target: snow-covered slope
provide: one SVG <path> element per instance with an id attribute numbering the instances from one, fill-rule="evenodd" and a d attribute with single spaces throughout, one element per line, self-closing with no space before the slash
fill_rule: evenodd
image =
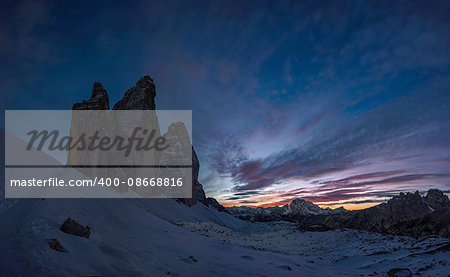
<path id="1" fill-rule="evenodd" d="M 0 276 L 164 276 L 169 275 L 178 276 L 296 276 L 301 272 L 311 276 L 320 275 L 316 267 L 309 264 L 305 257 L 293 256 L 258 251 L 245 247 L 228 244 L 218 239 L 205 237 L 187 230 L 160 217 L 169 217 L 173 220 L 200 221 L 212 220 L 216 222 L 235 227 L 246 224 L 224 213 L 220 215 L 202 206 L 190 208 L 172 200 L 159 203 L 148 204 L 151 200 L 101 199 L 75 199 L 17 200 L 6 206 L 2 198 L 0 241 L 2 248 L 2 257 L 0 261 Z M 69 216 L 80 223 L 91 227 L 91 235 L 88 239 L 64 233 L 59 230 L 60 226 Z M 55 251 L 48 246 L 46 240 L 55 238 L 70 252 L 64 253 Z M 320 272 L 331 275 L 332 269 L 327 263 L 320 266 Z M 163 210 L 172 206 L 171 211 Z M 342 274 L 350 272 L 343 269 Z"/>
<path id="2" fill-rule="evenodd" d="M 35 199 L 6 200 L 2 198 L 0 207 L 0 244 L 2 248 L 2 256 L 0 260 L 0 276 L 195 276 L 356 276 L 372 274 L 384 274 L 393 267 L 407 267 L 414 271 L 427 268 L 425 274 L 442 274 L 449 271 L 449 262 L 445 252 L 429 254 L 424 252 L 448 245 L 449 241 L 441 238 L 431 238 L 418 242 L 410 238 L 397 237 L 353 231 L 341 231 L 306 233 L 298 232 L 292 223 L 253 223 L 242 221 L 230 215 L 199 204 L 189 207 L 170 199 L 163 200 L 137 199 Z M 85 238 L 63 233 L 58 229 L 68 217 L 91 227 L 91 237 Z M 67 253 L 57 252 L 49 247 L 45 240 L 55 238 L 69 251 Z"/>

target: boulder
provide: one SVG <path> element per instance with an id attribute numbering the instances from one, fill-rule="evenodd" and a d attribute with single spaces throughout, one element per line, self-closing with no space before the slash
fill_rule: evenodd
<path id="1" fill-rule="evenodd" d="M 60 228 L 61 231 L 70 234 L 87 238 L 89 238 L 90 234 L 90 227 L 86 225 L 87 226 L 83 226 L 72 219 L 68 218 L 62 225 Z"/>
<path id="2" fill-rule="evenodd" d="M 51 238 L 53 239 L 48 239 L 46 240 L 50 248 L 54 249 L 55 251 L 62 252 L 68 252 L 61 244 L 56 238 Z"/>
<path id="3" fill-rule="evenodd" d="M 405 268 L 391 268 L 387 273 L 388 277 L 411 277 L 412 275 L 411 271 L 409 269 Z"/>

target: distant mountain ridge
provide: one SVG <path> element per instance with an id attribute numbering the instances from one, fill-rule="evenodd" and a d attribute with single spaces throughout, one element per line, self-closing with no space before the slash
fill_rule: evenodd
<path id="1" fill-rule="evenodd" d="M 400 235 L 406 235 L 414 237 L 418 237 L 430 235 L 439 235 L 445 237 L 450 237 L 450 200 L 441 190 L 435 189 L 430 189 L 425 196 L 421 196 L 419 192 L 411 193 L 401 193 L 397 196 L 395 196 L 387 202 L 370 208 L 354 212 L 352 216 L 345 222 L 345 226 L 351 228 Z"/>
<path id="2" fill-rule="evenodd" d="M 439 235 L 443 237 L 450 237 L 450 200 L 443 192 L 437 189 L 430 189 L 425 196 L 421 196 L 419 192 L 411 193 L 401 193 L 388 201 L 370 208 L 354 211 L 348 211 L 341 207 L 337 209 L 323 209 L 316 205 L 308 201 L 301 199 L 294 199 L 291 204 L 280 207 L 261 208 L 235 207 L 226 208 L 227 212 L 242 219 L 253 221 L 278 221 L 282 220 L 298 223 L 299 229 L 307 231 L 324 230 L 347 228 L 397 235 L 404 235 L 417 238 L 432 235 Z"/>
<path id="3" fill-rule="evenodd" d="M 244 206 L 238 207 L 231 207 L 225 208 L 227 212 L 238 217 L 242 219 L 254 221 L 277 221 L 281 220 L 292 221 L 301 216 L 322 215 L 339 214 L 348 212 L 345 208 L 341 207 L 336 209 L 324 208 L 326 209 L 321 208 L 317 205 L 309 201 L 303 199 L 297 198 L 292 201 L 292 202 L 281 207 L 278 206 L 265 208 L 261 207 L 256 208 L 252 208 Z"/>

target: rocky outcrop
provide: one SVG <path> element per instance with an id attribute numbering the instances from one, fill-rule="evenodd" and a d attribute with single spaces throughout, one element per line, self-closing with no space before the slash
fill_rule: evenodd
<path id="1" fill-rule="evenodd" d="M 443 237 L 450 237 L 450 208 L 448 208 L 449 198 L 438 190 L 430 190 L 425 197 L 422 197 L 419 192 L 411 193 L 401 193 L 387 202 L 367 209 L 343 213 L 307 216 L 298 217 L 296 222 L 299 224 L 300 229 L 308 230 L 312 226 L 319 226 L 332 229 L 345 228 L 357 229 L 366 231 L 408 236 L 417 238 L 432 235 L 439 235 Z"/>
<path id="2" fill-rule="evenodd" d="M 154 163 L 169 165 L 189 164 L 186 160 L 192 159 L 192 197 L 179 199 L 179 201 L 189 206 L 191 206 L 199 202 L 205 205 L 211 205 L 215 207 L 223 207 L 213 202 L 208 202 L 202 185 L 198 180 L 199 170 L 200 166 L 197 155 L 191 143 L 188 133 L 184 124 L 180 122 L 176 122 L 169 126 L 168 131 L 165 135 L 169 145 L 173 145 L 169 154 L 168 150 L 162 155 L 155 157 L 158 161 Z M 134 87 L 127 90 L 122 99 L 113 106 L 113 110 L 155 110 L 156 106 L 155 102 L 156 90 L 153 80 L 150 76 L 146 75 L 139 80 Z M 100 82 L 95 82 L 93 88 L 92 94 L 90 100 L 73 105 L 73 110 L 109 110 L 109 98 L 107 93 Z M 90 161 L 104 160 L 104 157 L 81 157 L 69 152 L 68 165 L 75 165 L 84 164 L 86 159 Z M 84 127 L 72 122 L 71 135 L 76 133 Z M 90 175 L 94 174 L 92 169 L 83 169 L 83 173 Z M 157 127 L 157 135 L 159 135 L 159 127 L 158 122 L 149 122 L 153 125 Z M 192 149 L 188 156 L 183 149 Z M 177 160 L 175 164 L 170 162 L 170 160 Z M 123 163 L 125 164 L 133 164 L 133 161 Z M 121 119 L 125 123 L 130 119 Z M 161 175 L 161 171 L 158 173 L 154 175 Z M 145 192 L 140 192 L 136 190 L 139 194 Z"/>
<path id="3" fill-rule="evenodd" d="M 176 164 L 189 164 L 186 160 L 192 159 L 192 198 L 181 198 L 179 201 L 189 206 L 191 206 L 199 202 L 205 205 L 208 205 L 203 187 L 198 180 L 199 170 L 200 166 L 197 155 L 192 145 L 186 128 L 182 122 L 177 122 L 170 125 L 166 134 L 162 135 L 166 138 L 168 145 L 173 145 L 170 153 L 166 151 L 159 157 L 160 164 L 168 164 L 175 165 L 171 161 L 176 161 Z M 136 84 L 136 86 L 129 89 L 121 100 L 114 105 L 113 110 L 154 110 L 156 107 L 155 101 L 156 91 L 155 86 L 152 79 L 148 75 L 141 78 Z M 185 150 L 189 148 L 192 149 L 188 156 Z"/>
<path id="4" fill-rule="evenodd" d="M 385 203 L 366 209 L 344 214 L 318 217 L 309 220 L 306 224 L 322 224 L 331 228 L 347 228 L 358 229 L 373 232 L 387 233 L 387 234 L 408 236 L 416 238 L 433 235 L 438 235 L 444 237 L 450 237 L 450 210 L 448 197 L 440 190 L 433 189 L 428 191 L 427 195 L 422 197 L 418 191 L 414 193 L 401 193 Z"/>
<path id="5" fill-rule="evenodd" d="M 410 270 L 406 268 L 392 268 L 387 272 L 387 276 L 390 277 L 408 277 L 412 276 L 412 274 Z"/>
<path id="6" fill-rule="evenodd" d="M 225 211 L 225 207 L 220 204 L 215 198 L 209 197 L 207 199 L 207 205 L 215 208 L 220 211 Z"/>
<path id="7" fill-rule="evenodd" d="M 62 232 L 70 234 L 87 238 L 89 238 L 90 234 L 91 234 L 89 225 L 83 226 L 74 220 L 70 218 L 68 218 L 62 225 L 60 228 Z"/>
<path id="8" fill-rule="evenodd" d="M 149 76 L 145 76 L 137 82 L 136 86 L 128 90 L 125 94 L 124 98 L 114 105 L 114 109 L 137 110 L 141 110 L 146 109 L 151 111 L 144 113 L 93 113 L 76 112 L 72 114 L 71 127 L 70 131 L 71 137 L 79 137 L 83 134 L 94 135 L 97 131 L 100 137 L 104 136 L 112 138 L 117 136 L 126 137 L 130 135 L 135 127 L 145 126 L 150 130 L 155 130 L 154 137 L 159 137 L 160 133 L 159 124 L 154 110 L 155 106 L 155 102 L 154 98 L 156 94 L 153 82 Z M 119 168 L 108 168 L 82 167 L 86 165 L 111 165 L 115 164 L 124 165 L 158 165 L 159 161 L 159 153 L 155 152 L 149 153 L 133 153 L 129 156 L 118 155 L 114 150 L 108 151 L 102 151 L 98 149 L 91 151 L 80 151 L 76 148 L 69 150 L 67 164 L 77 168 L 78 171 L 87 176 L 102 178 L 107 178 L 113 176 L 119 177 L 125 179 L 132 176 L 141 176 L 145 174 L 149 176 L 157 176 L 158 169 L 154 168 L 127 168 L 126 170 Z M 92 94 L 90 100 L 75 104 L 72 110 L 109 110 L 109 98 L 107 92 L 103 87 L 101 83 L 95 82 L 93 88 Z M 150 188 L 136 186 L 132 187 L 122 184 L 113 189 L 124 192 L 130 189 L 145 197 L 150 197 L 156 192 Z"/>
<path id="9" fill-rule="evenodd" d="M 61 252 L 68 252 L 61 244 L 56 238 L 52 238 L 54 239 L 48 239 L 46 240 L 50 248 L 56 251 Z"/>
<path id="10" fill-rule="evenodd" d="M 354 228 L 378 232 L 387 232 L 390 227 L 401 222 L 422 218 L 428 215 L 437 209 L 446 209 L 449 201 L 447 196 L 436 190 L 430 190 L 426 196 L 422 197 L 418 191 L 414 193 L 401 193 L 385 203 L 363 210 L 357 211 L 350 221 L 348 222 L 347 226 Z"/>
<path id="11" fill-rule="evenodd" d="M 181 122 L 175 122 L 170 125 L 167 132 L 163 135 L 166 139 L 167 145 L 173 145 L 169 151 L 164 151 L 160 157 L 161 164 L 179 165 L 190 164 L 190 159 L 192 166 L 192 198 L 180 198 L 179 201 L 189 206 L 191 206 L 199 202 L 205 205 L 208 205 L 205 193 L 202 185 L 198 180 L 200 165 L 197 155 L 194 148 L 191 143 L 189 135 L 185 125 Z M 167 170 L 162 167 L 162 171 Z M 179 169 L 181 174 L 183 169 Z"/>
<path id="12" fill-rule="evenodd" d="M 192 146 L 190 137 L 186 128 L 183 122 L 174 122 L 168 127 L 168 131 L 162 136 L 166 139 L 166 145 L 171 145 L 170 149 L 167 150 L 161 153 L 160 160 L 160 164 L 165 165 L 189 165 L 195 160 L 192 158 L 194 150 Z M 198 171 L 196 174 L 198 175 Z"/>
<path id="13" fill-rule="evenodd" d="M 135 87 L 133 87 L 126 91 L 122 99 L 114 105 L 113 110 L 155 110 L 156 107 L 154 99 L 156 95 L 156 89 L 153 80 L 150 76 L 146 75 L 137 82 Z"/>
<path id="14" fill-rule="evenodd" d="M 199 202 L 203 204 L 208 206 L 206 195 L 202 184 L 198 182 L 198 180 L 193 183 L 193 187 L 196 192 L 196 198 L 197 202 Z"/>
<path id="15" fill-rule="evenodd" d="M 72 108 L 74 110 L 109 110 L 109 98 L 106 90 L 103 88 L 102 83 L 98 82 L 95 82 L 93 86 L 91 97 L 88 101 L 84 100 L 83 101 L 79 103 L 75 103 Z"/>
<path id="16" fill-rule="evenodd" d="M 450 236 L 450 208 L 445 210 L 440 210 L 434 211 L 422 217 L 410 220 L 405 221 L 401 221 L 390 226 L 386 231 L 386 233 L 397 235 L 402 235 L 417 238 L 434 235 L 440 235 L 438 236 L 449 238 Z"/>
<path id="17" fill-rule="evenodd" d="M 194 147 L 192 147 L 192 197 L 190 198 L 185 198 L 177 199 L 181 202 L 189 206 L 191 206 L 199 202 L 205 205 L 208 205 L 207 199 L 202 185 L 198 180 L 199 171 L 200 167 L 200 164 L 196 153 Z"/>
<path id="18" fill-rule="evenodd" d="M 450 208 L 450 202 L 448 197 L 441 191 L 437 189 L 430 189 L 427 194 L 425 198 L 426 203 L 431 207 L 436 210 Z"/>

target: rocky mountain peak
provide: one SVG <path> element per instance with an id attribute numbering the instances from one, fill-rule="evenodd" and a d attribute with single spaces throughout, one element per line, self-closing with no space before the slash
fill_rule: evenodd
<path id="1" fill-rule="evenodd" d="M 178 200 L 191 207 L 198 202 L 208 205 L 207 199 L 202 186 L 198 180 L 199 170 L 200 166 L 197 155 L 192 145 L 188 132 L 184 123 L 182 122 L 174 122 L 168 127 L 168 131 L 163 135 L 166 139 L 167 144 L 171 146 L 171 152 L 166 151 L 161 153 L 160 160 L 162 164 L 169 164 L 173 165 L 182 164 L 189 164 L 192 160 L 192 198 L 184 198 Z"/>
<path id="2" fill-rule="evenodd" d="M 155 110 L 156 106 L 155 103 L 156 89 L 152 79 L 147 75 L 138 80 L 135 86 L 126 91 L 122 99 L 114 105 L 113 110 Z"/>
<path id="3" fill-rule="evenodd" d="M 426 196 L 422 197 L 418 191 L 414 193 L 401 193 L 385 203 L 363 210 L 357 211 L 347 227 L 380 232 L 387 232 L 395 234 L 406 234 L 416 237 L 428 233 L 425 227 L 425 222 L 420 220 L 438 221 L 442 223 L 435 224 L 428 229 L 431 230 L 438 226 L 446 226 L 447 222 L 440 217 L 442 213 L 436 210 L 448 211 L 450 207 L 448 197 L 438 190 L 430 190 Z M 405 230 L 409 230 L 407 233 Z"/>
<path id="4" fill-rule="evenodd" d="M 409 205 L 413 203 L 419 204 L 424 203 L 424 199 L 421 196 L 418 190 L 414 193 L 409 192 L 405 193 L 401 192 L 398 196 L 394 196 L 391 200 L 388 201 L 389 204 L 400 204 Z"/>
<path id="5" fill-rule="evenodd" d="M 334 210 L 335 213 L 344 213 L 348 211 L 342 206 L 339 207 Z"/>
<path id="6" fill-rule="evenodd" d="M 177 137 L 182 139 L 181 143 L 189 143 L 190 145 L 190 138 L 188 132 L 184 123 L 179 121 L 173 123 L 168 127 L 168 131 L 167 132 L 164 136 L 167 138 L 165 139 L 169 139 L 173 137 Z"/>
<path id="7" fill-rule="evenodd" d="M 395 206 L 399 206 L 397 207 L 403 206 L 412 208 L 413 207 L 430 207 L 436 209 L 446 208 L 450 207 L 450 201 L 448 197 L 441 190 L 435 189 L 430 189 L 427 193 L 427 195 L 423 197 L 420 194 L 418 190 L 414 193 L 409 192 L 405 193 L 401 192 L 398 196 L 394 196 L 392 199 L 387 202 L 388 205 Z"/>
<path id="8" fill-rule="evenodd" d="M 426 197 L 425 198 L 426 202 L 434 209 L 437 209 L 446 208 L 450 207 L 450 201 L 447 195 L 446 195 L 441 191 L 437 189 L 430 189 L 427 193 Z"/>
<path id="9" fill-rule="evenodd" d="M 155 86 L 153 82 L 153 79 L 148 75 L 146 75 L 142 77 L 137 81 L 136 86 L 138 88 L 153 88 Z"/>
<path id="10" fill-rule="evenodd" d="M 192 158 L 192 166 L 197 166 L 193 163 L 198 163 L 193 158 L 194 152 L 188 132 L 183 122 L 175 122 L 170 125 L 167 132 L 163 135 L 166 139 L 166 143 L 171 146 L 170 151 L 166 151 L 161 154 L 160 160 L 162 164 L 183 165 L 190 164 Z M 193 176 L 196 180 L 198 176 L 198 167 L 193 167 Z"/>
<path id="11" fill-rule="evenodd" d="M 291 205 L 301 205 L 305 203 L 306 201 L 303 199 L 299 198 L 295 198 L 291 203 Z"/>
<path id="12" fill-rule="evenodd" d="M 310 202 L 303 199 L 297 198 L 293 200 L 289 206 L 290 209 L 290 213 L 294 215 L 303 215 L 316 214 L 320 214 L 324 212 L 320 207 Z"/>
<path id="13" fill-rule="evenodd" d="M 91 92 L 91 97 L 88 101 L 84 100 L 83 101 L 79 103 L 75 103 L 72 108 L 74 110 L 109 110 L 110 106 L 109 105 L 109 97 L 107 93 L 106 89 L 104 89 L 102 83 L 96 81 L 93 85 L 92 94 Z"/>
<path id="14" fill-rule="evenodd" d="M 200 202 L 206 205 L 210 205 L 214 207 L 218 207 L 223 210 L 224 208 L 213 198 L 207 199 L 202 184 L 198 182 L 198 177 L 200 165 L 194 149 L 185 126 L 182 122 L 177 122 L 170 125 L 166 134 L 164 135 L 169 142 L 174 145 L 178 145 L 181 147 L 174 147 L 175 151 L 171 153 L 165 153 L 169 156 L 162 156 L 159 160 L 168 159 L 192 159 L 192 198 L 178 199 L 183 203 L 190 206 Z M 155 110 L 156 106 L 155 104 L 156 90 L 153 80 L 149 75 L 145 75 L 137 81 L 136 85 L 126 91 L 122 99 L 114 105 L 113 110 Z M 88 101 L 84 100 L 73 105 L 73 110 L 109 110 L 109 98 L 107 92 L 103 87 L 101 82 L 94 82 L 91 97 Z M 180 149 L 188 149 L 192 149 L 188 156 Z"/>
<path id="15" fill-rule="evenodd" d="M 100 97 L 106 96 L 107 98 L 107 92 L 103 87 L 102 83 L 100 82 L 94 82 L 92 91 L 91 98 Z"/>

